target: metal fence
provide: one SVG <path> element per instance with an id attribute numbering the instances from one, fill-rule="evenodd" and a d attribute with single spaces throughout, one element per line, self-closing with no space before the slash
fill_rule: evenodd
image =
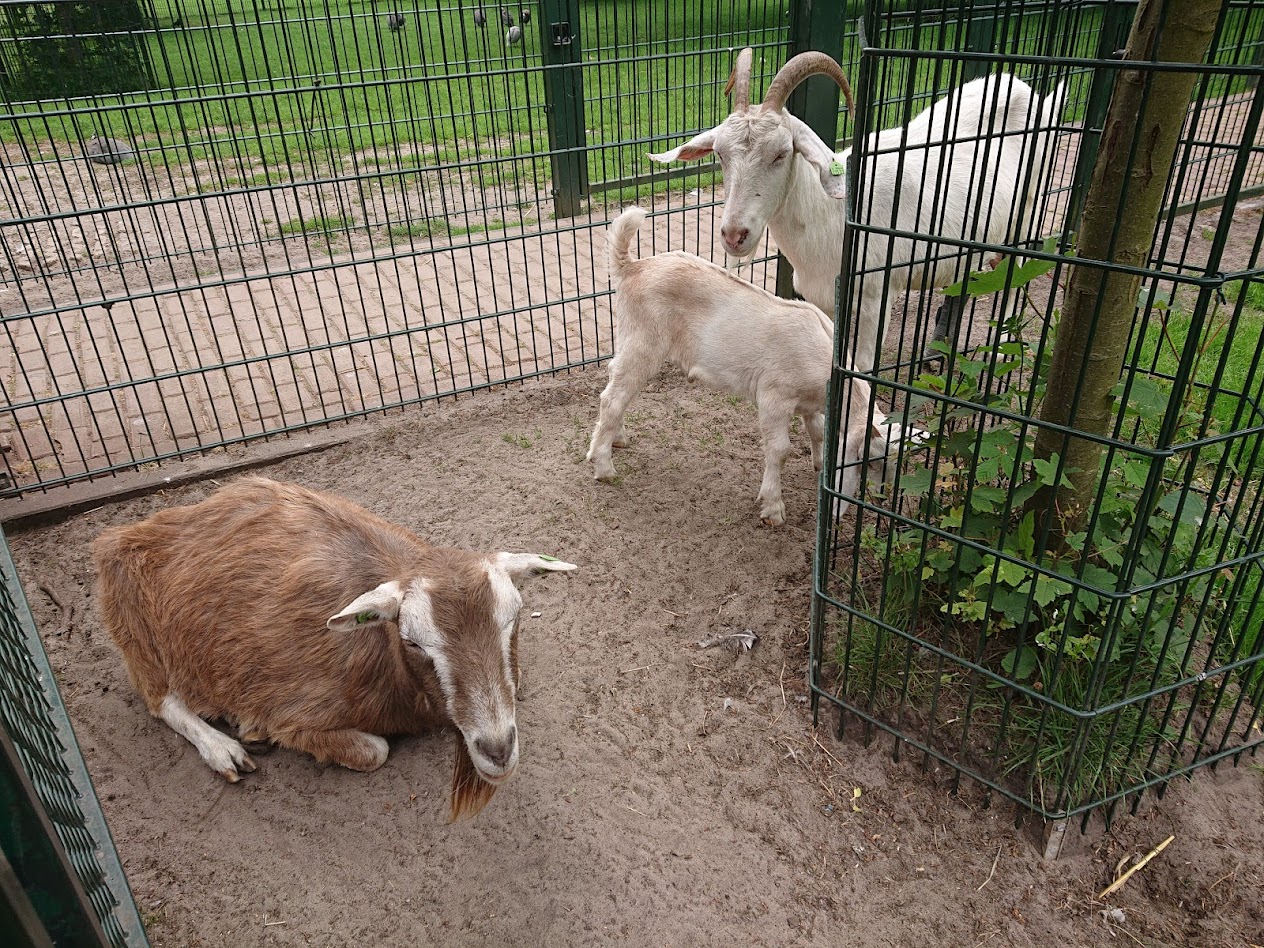
<path id="1" fill-rule="evenodd" d="M 811 45 L 835 51 L 853 72 L 860 66 L 859 2 L 777 4 L 767 0 L 709 0 L 688 4 L 561 0 L 500 4 L 433 0 L 394 5 L 331 0 L 111 0 L 97 4 L 13 2 L 0 4 L 0 172 L 6 208 L 0 211 L 0 497 L 11 496 L 526 378 L 590 365 L 610 356 L 612 334 L 599 235 L 615 207 L 638 200 L 657 211 L 652 249 L 683 248 L 714 256 L 718 186 L 714 165 L 654 171 L 644 153 L 720 121 L 726 105 L 719 93 L 738 47 L 755 47 L 757 87 L 793 52 Z M 884 35 L 894 48 L 997 49 L 1034 56 L 1057 52 L 1042 24 L 1057 16 L 1062 52 L 1103 43 L 1101 5 L 1036 3 L 928 5 L 903 1 L 884 14 Z M 990 63 L 981 59 L 883 75 L 881 124 L 896 123 Z M 1226 103 L 1208 111 L 1208 136 L 1236 135 L 1243 115 Z M 1083 66 L 1070 94 L 1069 122 L 1084 114 L 1090 68 Z M 764 254 L 745 274 L 772 287 L 776 274 Z M 1254 36 L 1236 54 L 1254 56 Z M 845 114 L 836 134 L 851 135 Z"/>
<path id="2" fill-rule="evenodd" d="M 139 916 L 21 588 L 7 544 L 0 533 L 0 745 L 0 797 L 5 803 L 5 820 L 0 829 L 0 851 L 28 893 L 41 922 L 56 944 L 89 945 L 103 939 L 115 948 L 141 948 L 148 944 Z M 36 806 L 43 809 L 73 872 L 59 870 L 57 848 L 48 838 Z M 19 945 L 26 943 L 19 932 L 9 932 Z M 81 903 L 76 883 L 80 884 L 87 903 Z M 10 761 L 9 751 L 16 752 L 16 761 Z"/>
<path id="3" fill-rule="evenodd" d="M 711 249 L 717 175 L 708 168 L 656 175 L 644 155 L 669 135 L 719 121 L 732 46 L 760 48 L 762 72 L 774 70 L 785 56 L 791 16 L 772 0 L 720 0 L 686 5 L 562 0 L 508 4 L 426 2 L 377 6 L 334 0 L 239 3 L 142 3 L 144 27 L 125 34 L 140 69 L 120 88 L 51 85 L 39 99 L 15 99 L 31 90 L 22 67 L 43 55 L 68 73 L 101 55 L 91 44 L 122 38 L 103 21 L 50 33 L 48 21 L 0 20 L 4 213 L 0 225 L 2 493 L 9 495 L 593 363 L 610 355 L 611 325 L 600 249 L 609 206 L 639 200 L 659 211 L 654 245 Z M 84 5 L 59 1 L 4 6 L 52 8 L 67 23 Z"/>
<path id="4" fill-rule="evenodd" d="M 1115 74 L 1114 65 L 1135 4 L 1120 2 L 795 2 L 747 0 L 364 4 L 341 0 L 107 0 L 0 3 L 0 174 L 5 202 L 0 214 L 0 496 L 10 498 L 145 465 L 594 364 L 609 357 L 612 335 L 601 235 L 615 207 L 635 201 L 655 209 L 650 252 L 677 247 L 716 257 L 720 189 L 714 164 L 655 171 L 643 155 L 719 122 L 734 50 L 754 46 L 756 89 L 797 49 L 835 50 L 857 87 L 859 117 L 803 96 L 792 106 L 864 153 L 864 134 L 903 123 L 970 79 L 1008 71 L 1045 94 L 1064 81 L 1067 96 L 1039 166 L 1023 151 L 1041 196 L 1020 234 L 1031 258 L 1048 260 L 1061 280 Z M 815 693 L 1049 815 L 1065 814 L 1244 746 L 1235 729 L 1254 724 L 1256 639 L 1253 451 L 1260 378 L 1239 342 L 1255 333 L 1257 235 L 1233 236 L 1210 204 L 1255 193 L 1264 185 L 1264 158 L 1257 147 L 1261 4 L 1231 2 L 1191 106 L 1124 381 L 1133 406 L 1109 444 L 1122 460 L 1150 466 L 1172 524 L 1146 586 L 1131 573 L 1112 587 L 1086 567 L 1067 579 L 1048 561 L 996 552 L 966 526 L 979 504 L 1009 514 L 1017 473 L 994 475 L 984 446 L 1031 431 L 1048 324 L 1061 299 L 1046 276 L 1022 288 L 1032 329 L 981 355 L 990 319 L 1019 308 L 1016 273 L 997 297 L 978 296 L 964 309 L 963 356 L 927 348 L 938 298 L 887 260 L 846 268 L 842 298 L 875 283 L 891 313 L 876 402 L 931 430 L 887 495 L 871 494 L 854 519 L 822 520 L 812 676 Z M 1185 647 L 1160 640 L 1161 661 L 1131 662 L 1112 692 L 1081 642 L 1074 661 L 1025 632 L 993 635 L 1000 572 L 1024 580 L 1001 562 L 1033 570 L 1032 602 L 1054 590 L 1084 622 L 1089 595 L 1119 611 L 1177 587 L 1180 600 L 1208 601 Z M 1126 765 L 1082 795 L 1069 788 L 1090 744 L 1126 734 Z M 902 234 L 870 214 L 862 162 L 853 188 L 851 261 L 877 236 Z M 916 254 L 958 256 L 969 270 L 1013 240 L 946 242 L 912 232 Z M 787 286 L 770 245 L 743 274 L 761 284 Z M 1048 758 L 1047 734 L 1062 730 L 1069 756 Z M 1085 695 L 1064 694 L 1066 667 L 1087 681 Z M 1150 416 L 1161 409 L 1177 420 L 1156 433 Z M 1034 719 L 1023 755 L 1006 750 Z M 973 625 L 947 622 L 970 604 Z M 845 306 L 840 337 L 856 332 Z M 1205 423 L 1187 439 L 1186 416 Z M 1046 232 L 1060 240 L 1033 252 Z"/>
<path id="5" fill-rule="evenodd" d="M 840 357 L 831 383 L 829 431 L 863 406 L 851 381 L 867 378 L 878 403 L 906 426 L 891 484 L 881 484 L 880 465 L 865 467 L 860 486 L 844 488 L 840 466 L 823 480 L 813 623 L 811 679 L 815 701 L 839 709 L 839 728 L 891 739 L 894 751 L 940 763 L 1052 821 L 1105 812 L 1200 766 L 1254 752 L 1263 740 L 1264 657 L 1260 491 L 1264 382 L 1263 227 L 1245 201 L 1261 184 L 1259 57 L 1264 3 L 1227 2 L 1196 80 L 1150 252 L 1138 262 L 1075 255 L 1088 181 L 1136 3 L 1054 4 L 1033 15 L 1030 4 L 987 4 L 996 42 L 991 56 L 970 53 L 944 23 L 870 7 L 856 93 L 859 113 L 839 318 L 840 354 L 855 344 L 863 301 L 881 301 L 885 345 L 876 371 L 857 373 Z M 934 205 L 921 217 L 900 216 L 882 198 L 879 145 L 864 136 L 890 123 L 889 89 L 940 88 L 950 78 L 1005 72 L 1025 79 L 1040 97 L 1068 82 L 1069 102 L 1053 120 L 980 132 L 996 149 L 1009 140 L 1047 199 L 1028 226 L 1010 216 L 1008 231 L 949 230 L 939 180 L 904 198 Z M 1140 288 L 1105 435 L 1050 422 L 1046 400 L 1069 281 L 1077 271 L 1137 276 Z M 1041 502 L 1079 472 L 1059 459 L 1081 436 L 1103 451 L 1079 530 L 1059 534 L 1066 511 Z M 965 314 L 959 334 L 934 341 L 935 303 L 917 287 L 918 269 L 937 259 L 958 260 Z M 971 177 L 970 200 L 1017 214 L 994 178 L 962 151 L 977 133 L 972 125 L 945 148 Z M 933 152 L 933 143 L 904 141 L 890 153 L 908 169 Z M 1143 64 L 1136 71 L 1149 94 L 1162 68 Z M 929 101 L 912 95 L 900 107 L 907 122 Z M 1116 340 L 1091 335 L 1089 350 L 1099 353 Z M 1156 173 L 1133 154 L 1136 181 Z M 1060 445 L 1052 455 L 1038 452 L 1041 437 Z M 830 517 L 849 502 L 856 516 Z"/>

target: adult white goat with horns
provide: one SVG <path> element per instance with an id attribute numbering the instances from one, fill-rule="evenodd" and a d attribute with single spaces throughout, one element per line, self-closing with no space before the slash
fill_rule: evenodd
<path id="1" fill-rule="evenodd" d="M 1030 235 L 1035 225 L 1036 186 L 1047 164 L 1051 130 L 1064 102 L 1063 86 L 1041 101 L 1026 83 L 1006 73 L 970 81 L 916 116 L 908 125 L 874 133 L 867 140 L 860 175 L 864 219 L 871 224 L 924 235 L 920 241 L 870 232 L 862 239 L 863 264 L 855 268 L 868 276 L 855 280 L 853 365 L 860 372 L 873 371 L 895 294 L 907 288 L 941 287 L 964 277 L 967 263 L 958 247 L 934 243 L 936 237 L 1007 244 Z M 723 167 L 726 196 L 720 232 L 728 253 L 739 258 L 754 254 L 766 228 L 794 269 L 795 289 L 807 300 L 832 314 L 844 240 L 846 186 L 843 172 L 851 149 L 837 153 L 784 107 L 791 92 L 811 75 L 826 75 L 840 86 L 850 112 L 855 115 L 850 87 L 838 63 L 822 52 L 806 52 L 793 57 L 775 75 L 760 105 L 750 105 L 751 48 L 740 52 L 724 92 L 733 94 L 733 109 L 724 122 L 670 151 L 649 156 L 656 161 L 695 160 L 714 153 Z"/>

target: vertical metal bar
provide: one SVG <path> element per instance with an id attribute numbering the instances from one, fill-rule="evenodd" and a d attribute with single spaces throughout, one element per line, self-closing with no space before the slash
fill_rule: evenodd
<path id="1" fill-rule="evenodd" d="M 555 209 L 557 219 L 573 217 L 581 213 L 588 190 L 588 183 L 583 82 L 581 59 L 579 0 L 542 0 L 540 21 L 542 57 L 545 65 L 544 81 Z"/>
<path id="2" fill-rule="evenodd" d="M 1117 73 L 1115 69 L 1098 69 L 1094 71 L 1083 122 L 1083 133 L 1074 174 L 1066 218 L 1066 229 L 1077 232 L 1086 194 L 1098 152 L 1104 123 Z M 1121 56 L 1136 10 L 1136 0 L 1112 0 L 1105 5 L 1096 56 L 1100 59 L 1116 59 Z"/>
<path id="3" fill-rule="evenodd" d="M 845 0 L 799 0 L 791 6 L 790 43 L 788 58 L 806 51 L 819 50 L 838 58 L 841 52 L 845 18 Z M 830 148 L 836 148 L 838 137 L 839 88 L 829 78 L 814 75 L 796 89 L 787 102 L 788 111 L 808 124 Z M 776 294 L 784 298 L 794 298 L 793 269 L 788 260 L 778 253 Z"/>

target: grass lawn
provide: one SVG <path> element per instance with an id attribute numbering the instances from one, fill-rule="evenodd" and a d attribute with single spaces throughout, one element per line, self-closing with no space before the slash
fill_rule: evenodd
<path id="1" fill-rule="evenodd" d="M 483 3 L 490 21 L 481 29 L 472 18 L 476 0 L 410 0 L 394 5 L 372 0 L 154 0 L 154 29 L 142 35 L 156 83 L 146 92 L 12 105 L 0 125 L 0 141 L 17 142 L 46 160 L 65 152 L 64 144 L 102 133 L 134 142 L 148 164 L 181 166 L 204 160 L 234 167 L 234 178 L 251 187 L 325 177 L 375 176 L 481 162 L 480 174 L 513 162 L 515 175 L 548 187 L 551 118 L 542 45 L 549 28 L 538 0 L 505 5 L 516 19 L 524 8 L 533 14 L 522 42 L 508 46 L 495 3 Z M 623 182 L 651 172 L 645 153 L 719 121 L 727 110 L 720 92 L 737 47 L 756 47 L 756 93 L 785 58 L 790 26 L 789 5 L 773 0 L 583 0 L 574 30 L 583 90 L 582 126 L 590 183 Z M 1023 56 L 1081 56 L 1095 53 L 1101 17 L 1098 7 L 1061 4 L 1044 13 L 1025 3 L 987 17 L 982 3 L 967 17 L 909 13 L 897 2 L 878 19 L 870 41 L 894 49 L 955 50 L 990 41 L 996 49 Z M 882 56 L 863 95 L 883 101 L 875 126 L 902 123 L 966 77 L 960 60 Z M 1237 10 L 1227 20 L 1222 61 L 1247 61 L 1262 13 Z M 856 84 L 861 76 L 857 20 L 863 4 L 851 0 L 841 59 Z M 1063 76 L 1064 68 L 1023 62 L 1009 67 L 1044 91 Z M 1074 75 L 1065 119 L 1082 116 L 1089 78 L 1084 70 Z M 396 9 L 405 17 L 403 29 L 389 30 L 386 15 Z M 841 116 L 838 137 L 850 138 L 850 121 Z"/>

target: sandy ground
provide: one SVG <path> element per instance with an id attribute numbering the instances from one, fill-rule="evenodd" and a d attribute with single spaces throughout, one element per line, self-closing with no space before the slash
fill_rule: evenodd
<path id="1" fill-rule="evenodd" d="M 889 743 L 835 742 L 830 725 L 813 729 L 804 682 L 816 487 L 803 437 L 786 468 L 787 526 L 773 531 L 756 519 L 760 453 L 752 410 L 669 377 L 635 402 L 618 486 L 595 486 L 582 457 L 605 372 L 594 372 L 364 423 L 346 445 L 267 468 L 269 476 L 336 491 L 436 541 L 477 548 L 542 550 L 580 564 L 580 572 L 534 582 L 525 589 L 521 769 L 474 822 L 445 824 L 452 736 L 438 735 L 395 741 L 386 766 L 367 775 L 327 767 L 282 749 L 259 759 L 260 770 L 232 787 L 210 772 L 182 739 L 146 714 L 91 606 L 90 540 L 101 528 L 207 495 L 210 482 L 100 509 L 65 523 L 11 537 L 17 562 L 152 940 L 157 945 L 666 945 L 1239 946 L 1264 943 L 1264 768 L 1250 759 L 1180 784 L 1104 834 L 1076 838 L 1062 859 L 1046 864 L 1009 806 L 983 807 L 976 789 L 949 794 L 947 775 L 892 761 Z M 1176 840 L 1104 905 L 1094 899 L 1121 866 L 1171 834 Z M 749 654 L 697 647 L 705 636 L 749 628 L 762 637 Z M 41 585 L 74 614 L 61 613 Z"/>

